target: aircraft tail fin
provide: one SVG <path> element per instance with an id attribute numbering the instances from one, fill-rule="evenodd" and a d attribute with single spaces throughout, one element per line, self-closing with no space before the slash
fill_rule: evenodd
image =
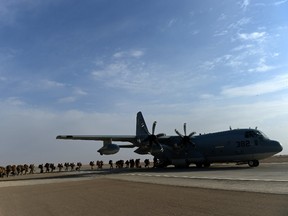
<path id="1" fill-rule="evenodd" d="M 141 112 L 139 112 L 137 113 L 136 124 L 136 135 L 137 137 L 141 137 L 145 136 L 145 137 L 150 134 L 149 132 L 143 116 Z"/>

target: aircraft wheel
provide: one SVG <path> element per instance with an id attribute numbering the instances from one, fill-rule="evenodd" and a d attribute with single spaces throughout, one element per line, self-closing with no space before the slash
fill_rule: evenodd
<path id="1" fill-rule="evenodd" d="M 170 164 L 172 164 L 167 161 L 161 161 L 155 166 L 158 168 L 165 168 Z"/>
<path id="2" fill-rule="evenodd" d="M 196 167 L 198 168 L 202 168 L 203 164 L 201 163 L 196 163 Z"/>
<path id="3" fill-rule="evenodd" d="M 258 167 L 259 165 L 259 161 L 258 160 L 254 160 L 254 167 Z"/>
<path id="4" fill-rule="evenodd" d="M 209 162 L 205 162 L 204 165 L 205 168 L 209 168 L 211 164 Z"/>
<path id="5" fill-rule="evenodd" d="M 248 165 L 251 167 L 255 167 L 259 166 L 259 161 L 257 160 L 250 160 L 252 161 L 248 161 Z"/>

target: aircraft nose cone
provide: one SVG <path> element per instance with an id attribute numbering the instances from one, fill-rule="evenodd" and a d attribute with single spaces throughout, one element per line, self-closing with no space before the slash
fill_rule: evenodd
<path id="1" fill-rule="evenodd" d="M 283 150 L 283 146 L 279 143 L 281 142 L 274 141 L 275 143 L 275 147 L 277 148 L 277 152 L 281 152 Z"/>
<path id="2" fill-rule="evenodd" d="M 283 149 L 283 146 L 279 143 L 280 149 L 280 153 Z"/>

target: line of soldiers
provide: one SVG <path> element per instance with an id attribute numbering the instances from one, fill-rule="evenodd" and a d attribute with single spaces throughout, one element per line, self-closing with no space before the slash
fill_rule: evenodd
<path id="1" fill-rule="evenodd" d="M 57 167 L 59 172 L 61 172 L 64 167 L 65 167 L 65 171 L 69 171 L 69 167 L 70 169 L 70 171 L 75 171 L 73 170 L 80 171 L 81 167 L 82 167 L 82 163 L 80 162 L 76 163 L 78 164 L 65 162 L 63 166 L 63 163 L 58 163 Z M 48 172 L 52 172 L 56 169 L 56 165 L 55 167 L 54 163 L 46 163 L 45 165 L 41 164 L 37 167 L 40 169 L 40 173 L 44 173 L 44 167 L 45 169 L 46 174 Z"/>
<path id="2" fill-rule="evenodd" d="M 23 165 L 7 165 L 6 167 L 0 166 L 0 177 L 3 178 L 4 176 L 9 177 L 10 175 L 14 176 L 19 175 L 34 174 L 35 172 L 35 166 L 34 164 L 30 164 L 30 165 L 25 164 Z M 58 163 L 57 168 L 58 166 L 58 170 L 60 173 L 65 166 L 65 171 L 69 171 L 69 167 L 70 169 L 70 171 L 75 171 L 73 170 L 80 171 L 82 164 L 81 162 L 76 163 L 78 164 L 65 162 L 64 165 L 62 163 Z M 46 163 L 45 165 L 41 164 L 37 167 L 40 169 L 40 173 L 44 173 L 44 169 L 45 169 L 45 173 L 52 172 L 56 169 L 56 166 L 53 164 L 55 163 Z"/>
<path id="3" fill-rule="evenodd" d="M 30 164 L 30 165 L 25 164 L 23 165 L 7 165 L 6 168 L 1 166 L 0 167 L 0 177 L 4 177 L 4 176 L 8 177 L 10 175 L 14 175 L 12 176 L 19 175 L 25 175 L 29 173 L 29 174 L 33 174 L 35 172 L 35 168 L 34 164 Z"/>
<path id="4" fill-rule="evenodd" d="M 123 168 L 125 163 L 125 168 L 141 168 L 141 166 L 140 159 L 135 159 L 137 160 L 131 159 L 130 160 L 126 160 L 124 163 L 124 160 L 119 160 L 115 162 L 116 168 Z M 145 159 L 144 162 L 145 168 L 149 168 L 150 164 L 150 163 L 149 159 Z M 111 169 L 115 168 L 113 166 L 113 161 L 111 160 L 109 161 L 110 169 Z"/>
<path id="5" fill-rule="evenodd" d="M 19 175 L 34 174 L 35 172 L 35 167 L 34 163 L 29 165 L 25 164 L 23 165 L 8 165 L 5 167 L 0 166 L 0 177 L 8 176 L 13 175 L 11 176 Z M 124 168 L 124 164 L 126 169 L 127 168 L 141 168 L 141 166 L 140 159 L 131 159 L 125 161 L 124 163 L 124 160 L 119 160 L 115 162 L 116 169 L 117 168 Z M 76 163 L 78 164 L 65 162 L 64 164 L 62 163 L 58 163 L 57 166 L 59 172 L 60 172 L 65 168 L 64 172 L 65 171 L 80 171 L 82 164 L 81 162 Z M 38 165 L 38 169 L 40 169 L 40 173 L 46 173 L 53 172 L 56 170 L 56 166 L 52 163 L 46 163 L 44 164 L 40 164 Z M 91 169 L 94 169 L 95 164 L 99 170 L 103 168 L 104 161 L 100 160 L 96 160 L 96 165 L 94 161 L 90 161 L 89 165 L 90 165 Z M 150 164 L 150 163 L 149 159 L 145 159 L 144 162 L 145 168 L 149 168 Z M 109 163 L 110 169 L 114 169 L 114 165 L 112 160 L 110 160 Z M 152 167 L 155 167 L 155 163 L 154 166 Z"/>
<path id="6" fill-rule="evenodd" d="M 96 163 L 96 165 L 98 169 L 102 169 L 103 167 L 104 162 L 101 160 L 102 161 L 97 160 Z M 94 169 L 95 163 L 94 161 L 90 161 L 89 166 L 90 164 L 91 169 Z"/>

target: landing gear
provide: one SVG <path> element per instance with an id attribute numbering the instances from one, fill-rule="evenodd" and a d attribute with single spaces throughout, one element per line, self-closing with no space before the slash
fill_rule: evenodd
<path id="1" fill-rule="evenodd" d="M 255 167 L 259 166 L 259 161 L 257 160 L 250 160 L 252 161 L 248 161 L 248 165 L 251 167 Z"/>
<path id="2" fill-rule="evenodd" d="M 197 164 L 196 162 L 196 167 L 199 168 L 205 167 L 203 168 L 209 168 L 211 164 L 208 162 L 200 163 L 199 161 Z"/>

